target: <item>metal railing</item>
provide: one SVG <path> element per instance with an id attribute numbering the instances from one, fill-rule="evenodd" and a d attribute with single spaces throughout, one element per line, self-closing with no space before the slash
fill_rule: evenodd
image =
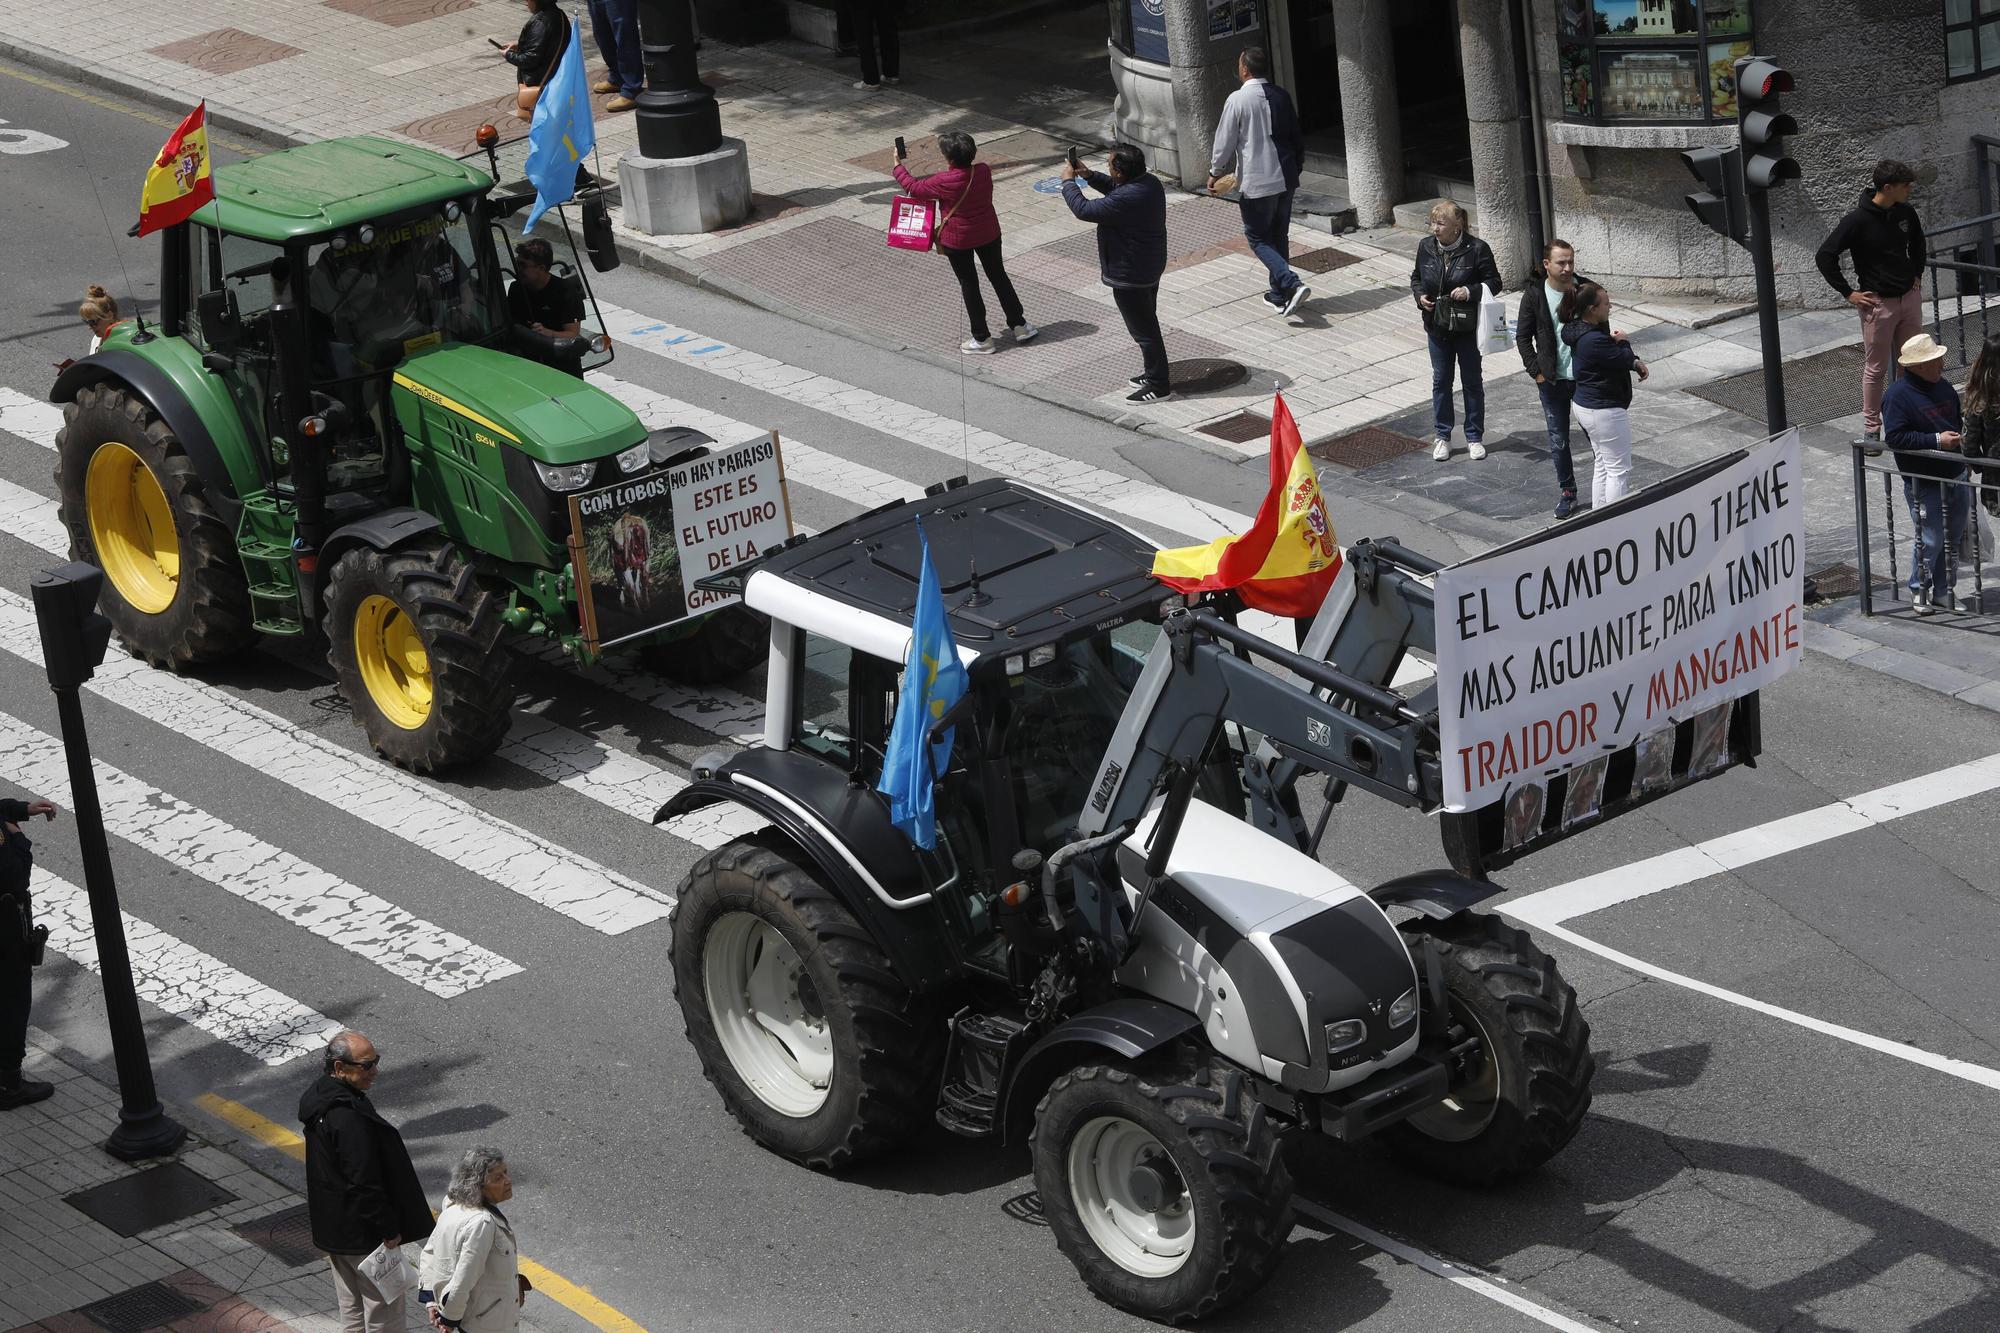
<path id="1" fill-rule="evenodd" d="M 1978 216 L 1934 227 L 1927 232 L 1927 288 L 1931 310 L 1929 323 L 1933 335 L 1955 351 L 1959 369 L 1969 365 L 2000 319 L 2000 230 L 2000 137 L 1978 134 L 1970 136 L 1975 160 Z M 1947 302 L 1959 337 L 1949 337 L 1945 328 Z M 1971 337 L 1970 316 L 1977 316 L 1978 337 Z"/>
<path id="2" fill-rule="evenodd" d="M 1890 601 L 1903 603 L 1911 569 L 1901 550 L 1897 533 L 1899 512 L 1913 529 L 1908 536 L 1912 546 L 1918 539 L 1914 517 L 1910 514 L 1898 458 L 1929 459 L 1966 465 L 1969 474 L 1963 478 L 1914 478 L 1919 482 L 1936 482 L 1948 494 L 1964 491 L 1965 525 L 1962 537 L 1954 542 L 1948 523 L 1944 534 L 1950 583 L 1949 602 L 1936 608 L 1984 618 L 2000 624 L 2000 594 L 1989 605 L 1984 584 L 1987 560 L 1993 553 L 1981 535 L 1987 530 L 1977 510 L 1985 499 L 2000 494 L 2000 458 L 1968 458 L 1958 453 L 1932 450 L 1886 451 L 1873 440 L 1861 439 L 1851 444 L 1860 606 L 1864 616 L 1875 615 L 1875 542 L 1869 514 L 1869 474 L 1880 475 Z M 1969 598 L 1959 597 L 1958 584 L 1969 564 L 1973 588 Z"/>

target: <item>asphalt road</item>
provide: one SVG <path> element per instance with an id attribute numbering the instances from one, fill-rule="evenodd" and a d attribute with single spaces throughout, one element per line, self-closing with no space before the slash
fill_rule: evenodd
<path id="1" fill-rule="evenodd" d="M 1536 1176 L 1495 1192 L 1459 1191 L 1414 1178 L 1377 1149 L 1302 1144 L 1301 1196 L 1314 1202 L 1270 1287 L 1210 1328 L 1537 1329 L 1565 1316 L 1588 1328 L 1965 1331 L 2000 1326 L 2000 1187 L 1991 1104 L 2000 1057 L 2000 880 L 1993 849 L 2000 795 L 1952 791 L 1913 814 L 1851 798 L 2000 752 L 1993 715 L 1812 654 L 1765 698 L 1763 761 L 1539 855 L 1502 876 L 1509 900 L 1606 872 L 1627 886 L 1673 881 L 1653 858 L 1787 818 L 1760 858 L 1562 921 L 1583 943 L 1542 934 L 1585 1003 L 1599 1064 L 1594 1110 L 1573 1145 Z M 370 760 L 314 650 L 277 645 L 181 686 L 127 671 L 86 703 L 97 757 L 130 776 L 140 804 L 186 803 L 151 842 L 113 840 L 125 910 L 323 1016 L 367 1029 L 385 1054 L 377 1100 L 403 1127 L 430 1182 L 468 1142 L 493 1141 L 514 1163 L 523 1248 L 652 1329 L 1137 1327 L 1090 1297 L 1035 1217 L 1026 1157 L 929 1132 L 893 1158 L 837 1180 L 792 1167 L 743 1138 L 700 1076 L 668 987 L 664 920 L 609 935 L 530 900 L 462 826 L 522 830 L 635 882 L 634 912 L 672 892 L 699 849 L 650 825 L 593 774 L 675 774 L 730 731 L 728 702 L 664 692 L 630 669 L 586 679 L 524 657 L 521 704 L 541 745 L 433 783 L 380 776 L 398 820 L 369 814 L 321 779 Z M 152 300 L 153 244 L 126 240 L 143 168 L 172 119 L 0 65 L 0 113 L 69 146 L 7 155 L 0 211 L 11 297 L 0 336 L 0 388 L 42 397 L 55 363 L 88 343 L 72 312 L 88 280 Z M 1176 447 L 626 269 L 596 281 L 604 300 L 910 405 L 1239 512 L 1256 508 L 1263 469 Z M 468 939 L 520 969 L 461 994 L 437 995 L 286 915 L 249 906 L 208 878 L 297 882 L 303 862 Z M 831 458 L 920 485 L 965 468 L 948 453 L 856 413 L 815 410 L 674 356 L 628 346 L 610 370 L 621 382 L 802 441 Z M 181 1102 L 213 1090 L 288 1124 L 311 1061 L 268 1065 L 178 1018 L 147 1008 L 161 1090 Z M 1444 860 L 1423 819 L 1356 797 L 1337 812 L 1324 859 L 1360 884 Z M 31 572 L 55 562 L 30 521 L 55 494 L 45 441 L 0 428 L 0 483 L 30 494 L 0 536 L 0 587 L 19 601 Z M 38 973 L 36 1022 L 89 1057 L 107 1055 L 96 977 L 62 960 Z M 55 727 L 52 701 L 32 660 L 0 651 L 0 712 L 19 722 L 0 749 L 0 784 Z M 1469 548 L 1459 537 L 1332 495 L 1342 538 L 1392 532 L 1441 557 Z M 833 468 L 824 486 L 792 484 L 797 521 L 821 528 L 859 510 Z M 217 860 L 199 815 L 299 860 Z M 37 837 L 41 865 L 80 884 L 74 841 L 62 823 Z M 246 703 L 268 715 L 256 740 L 229 747 L 220 711 Z M 1493 1275 L 1486 1291 L 1443 1279 L 1409 1257 L 1442 1256 Z M 1875 1048 L 1862 1035 L 1983 1067 L 1947 1071 Z M 1327 1212 L 1406 1246 L 1400 1256 L 1358 1239 Z M 1865 804 L 1874 817 L 1838 836 L 1808 836 Z M 540 1301 L 529 1316 L 552 1328 L 575 1321 Z M 1496 1290 L 1554 1314 L 1500 1304 Z"/>

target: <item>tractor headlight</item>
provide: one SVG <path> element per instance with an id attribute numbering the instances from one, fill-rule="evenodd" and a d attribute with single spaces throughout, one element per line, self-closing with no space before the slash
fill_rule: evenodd
<path id="1" fill-rule="evenodd" d="M 644 441 L 620 453 L 616 457 L 620 471 L 628 474 L 640 471 L 650 464 L 650 441 Z"/>
<path id="2" fill-rule="evenodd" d="M 553 492 L 566 493 L 581 489 L 590 483 L 595 474 L 597 464 L 594 460 L 578 464 L 564 465 L 549 465 L 536 460 L 534 466 L 543 485 Z"/>
<path id="3" fill-rule="evenodd" d="M 1418 1009 L 1417 991 L 1413 987 L 1397 998 L 1389 1008 L 1387 1022 L 1392 1029 L 1405 1025 L 1416 1017 Z"/>
<path id="4" fill-rule="evenodd" d="M 1327 1049 L 1330 1054 L 1341 1052 L 1359 1044 L 1366 1038 L 1366 1025 L 1361 1019 L 1346 1019 L 1326 1025 Z"/>

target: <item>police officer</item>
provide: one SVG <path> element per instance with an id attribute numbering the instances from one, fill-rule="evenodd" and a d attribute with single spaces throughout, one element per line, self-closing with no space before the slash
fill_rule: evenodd
<path id="1" fill-rule="evenodd" d="M 53 821 L 58 807 L 47 801 L 0 800 L 0 1111 L 10 1110 L 49 1098 L 53 1085 L 24 1078 L 22 1068 L 32 996 L 32 968 L 39 959 L 42 938 L 33 925 L 29 890 L 33 845 L 20 826 L 36 814 Z"/>

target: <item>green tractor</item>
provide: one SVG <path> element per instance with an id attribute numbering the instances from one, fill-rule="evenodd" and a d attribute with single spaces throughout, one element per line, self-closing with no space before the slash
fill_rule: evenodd
<path id="1" fill-rule="evenodd" d="M 650 432 L 627 406 L 581 377 L 611 357 L 565 209 L 552 209 L 535 229 L 551 249 L 523 241 L 517 228 L 533 194 L 503 186 L 492 146 L 484 167 L 378 137 L 355 137 L 287 149 L 215 170 L 216 199 L 164 235 L 157 328 L 127 323 L 60 375 L 50 397 L 65 406 L 55 474 L 73 555 L 105 569 L 101 609 L 131 653 L 176 672 L 228 659 L 260 638 L 323 630 L 340 685 L 374 749 L 401 766 L 428 772 L 489 754 L 507 732 L 511 708 L 509 629 L 556 640 L 579 665 L 593 662 L 613 636 L 643 646 L 648 664 L 693 685 L 729 678 L 765 661 L 768 630 L 741 605 L 690 616 L 670 536 L 654 542 L 645 558 L 663 594 L 608 618 L 592 615 L 592 578 L 571 500 L 585 493 L 667 495 L 666 470 L 705 452 L 711 440 L 685 428 Z M 615 267 L 601 200 L 584 192 L 581 223 L 594 266 Z"/>

